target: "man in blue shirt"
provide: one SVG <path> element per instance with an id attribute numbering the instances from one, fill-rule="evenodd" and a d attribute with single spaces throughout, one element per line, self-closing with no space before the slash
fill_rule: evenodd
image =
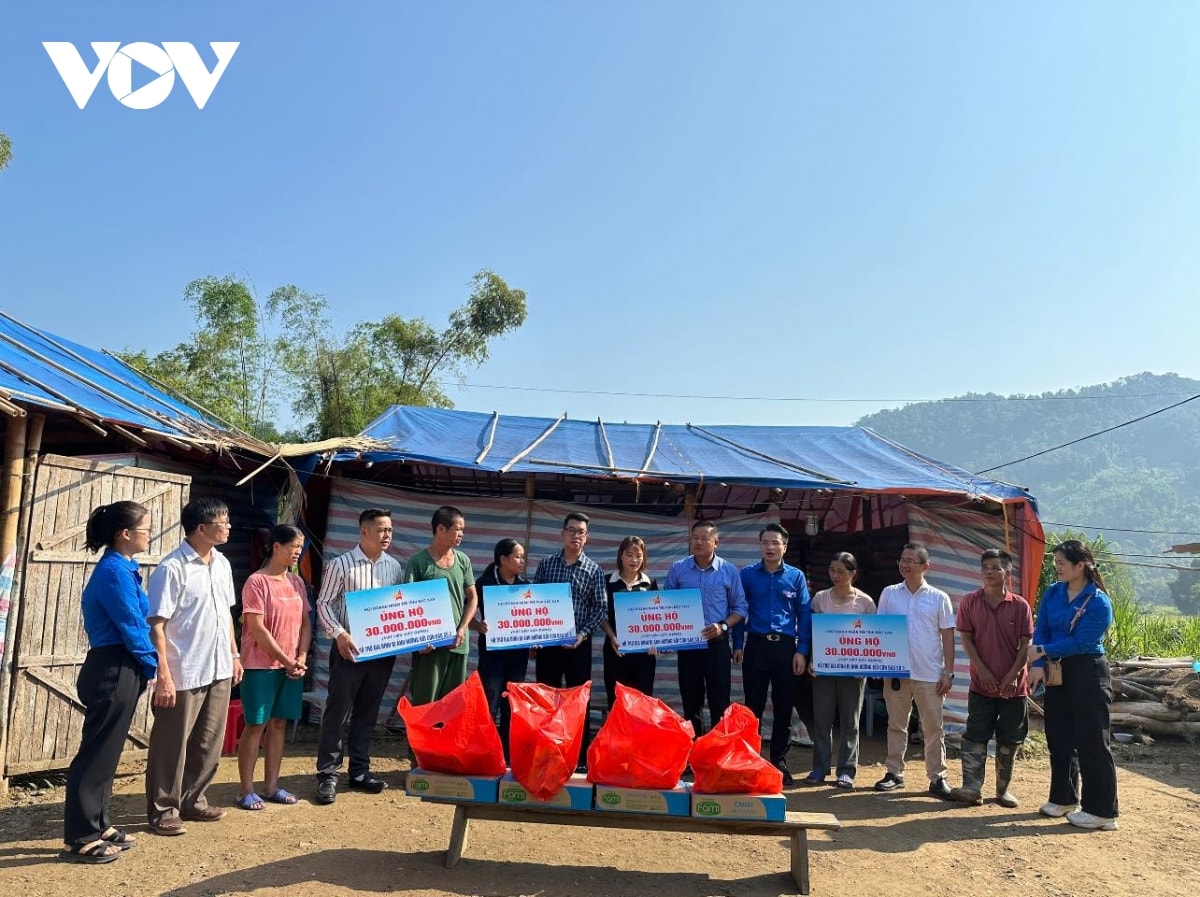
<path id="1" fill-rule="evenodd" d="M 679 651 L 678 656 L 678 678 L 684 718 L 692 723 L 697 737 L 704 732 L 703 707 L 707 696 L 711 721 L 715 725 L 731 702 L 731 652 L 729 630 L 745 618 L 747 611 L 746 600 L 737 568 L 716 555 L 720 532 L 714 522 L 701 520 L 691 527 L 691 555 L 673 564 L 666 579 L 665 589 L 700 589 L 705 626 L 701 633 L 708 645 L 703 648 Z"/>
<path id="2" fill-rule="evenodd" d="M 748 618 L 734 629 L 733 660 L 743 666 L 743 680 L 747 706 L 761 722 L 770 686 L 774 719 L 770 742 L 770 759 L 782 772 L 784 785 L 790 787 L 795 783 L 786 766 L 795 680 L 806 671 L 811 642 L 811 603 L 805 575 L 799 569 L 783 562 L 790 534 L 780 524 L 770 523 L 760 533 L 761 562 L 742 568 L 740 575 L 748 606 Z"/>

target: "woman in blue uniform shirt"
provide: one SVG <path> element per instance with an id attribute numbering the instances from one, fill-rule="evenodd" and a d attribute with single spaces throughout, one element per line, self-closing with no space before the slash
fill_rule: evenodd
<path id="1" fill-rule="evenodd" d="M 148 600 L 134 555 L 148 550 L 151 530 L 149 510 L 133 501 L 122 501 L 94 509 L 86 524 L 85 545 L 90 552 L 105 548 L 84 589 L 80 606 L 90 648 L 78 674 L 77 693 L 85 709 L 81 743 L 68 772 L 64 811 L 64 859 L 99 865 L 116 860 L 122 851 L 134 846 L 134 839 L 108 822 L 112 782 L 140 695 L 157 673 L 157 656 L 151 644 L 147 620 Z"/>
<path id="2" fill-rule="evenodd" d="M 1045 679 L 1046 660 L 1061 661 L 1062 683 L 1045 688 L 1045 729 L 1050 756 L 1051 776 L 1049 801 L 1038 810 L 1043 816 L 1066 817 L 1071 824 L 1088 830 L 1117 830 L 1118 803 L 1115 765 L 1109 745 L 1109 710 L 1113 692 L 1102 638 L 1113 621 L 1112 605 L 1090 548 L 1078 540 L 1066 540 L 1054 549 L 1054 562 L 1058 580 L 1044 592 L 1039 603 L 1033 638 L 1030 682 L 1033 687 Z"/>

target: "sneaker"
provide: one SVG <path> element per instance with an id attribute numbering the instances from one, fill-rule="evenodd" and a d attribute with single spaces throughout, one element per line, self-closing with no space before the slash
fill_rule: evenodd
<path id="1" fill-rule="evenodd" d="M 328 805 L 335 802 L 337 794 L 337 788 L 336 779 L 321 779 L 318 785 L 315 797 L 315 803 L 322 805 Z"/>
<path id="2" fill-rule="evenodd" d="M 1066 817 L 1068 822 L 1077 827 L 1091 830 L 1114 831 L 1118 829 L 1117 819 L 1097 816 L 1087 812 L 1080 810 L 1075 812 L 1068 813 Z"/>
<path id="3" fill-rule="evenodd" d="M 904 787 L 904 778 L 889 772 L 873 786 L 876 791 L 889 792 Z"/>
<path id="4" fill-rule="evenodd" d="M 940 778 L 930 783 L 928 789 L 928 793 L 932 796 L 948 801 L 953 800 L 952 791 L 950 787 L 944 778 Z"/>
<path id="5" fill-rule="evenodd" d="M 1079 805 L 1063 805 L 1051 802 L 1047 802 L 1040 807 L 1038 811 L 1041 815 L 1052 818 L 1061 818 L 1077 811 L 1080 809 Z"/>
<path id="6" fill-rule="evenodd" d="M 854 784 L 852 777 L 844 773 L 838 776 L 834 787 L 845 790 L 853 790 Z"/>
<path id="7" fill-rule="evenodd" d="M 783 762 L 780 762 L 775 764 L 782 774 L 782 781 L 783 787 L 790 788 L 795 786 L 794 778 Z"/>
<path id="8" fill-rule="evenodd" d="M 802 782 L 803 785 L 807 787 L 817 787 L 825 784 L 825 777 L 820 775 L 815 772 L 811 772 Z"/>

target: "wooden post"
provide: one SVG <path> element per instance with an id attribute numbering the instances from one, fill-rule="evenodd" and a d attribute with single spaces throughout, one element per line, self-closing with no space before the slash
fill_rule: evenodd
<path id="1" fill-rule="evenodd" d="M 10 418 L 6 425 L 3 477 L 4 515 L 0 522 L 0 563 L 12 552 L 16 553 L 19 544 L 23 551 L 23 539 L 19 539 L 22 523 L 27 521 L 28 507 L 32 493 L 31 482 L 39 449 L 45 417 L 39 414 L 29 419 L 23 418 Z M 18 633 L 22 564 L 19 552 L 14 559 L 13 580 L 10 588 L 4 644 L 0 651 L 0 740 L 0 796 L 7 796 L 9 778 L 4 775 L 6 767 L 12 677 L 15 673 L 15 657 Z M 28 464 L 25 455 L 27 427 L 32 461 Z"/>
<path id="2" fill-rule="evenodd" d="M 468 807 L 460 805 L 455 807 L 449 844 L 445 864 L 447 869 L 453 868 L 460 860 L 467 843 L 469 820 L 469 812 Z"/>
<path id="3" fill-rule="evenodd" d="M 809 895 L 810 889 L 807 842 L 807 832 L 803 829 L 792 831 L 791 840 L 791 872 L 801 895 Z"/>
<path id="4" fill-rule="evenodd" d="M 23 418 L 11 418 L 6 422 L 3 469 L 3 514 L 0 518 L 0 559 L 6 558 L 15 546 L 21 506 L 22 484 L 24 469 L 27 421 Z"/>
<path id="5" fill-rule="evenodd" d="M 525 481 L 525 495 L 527 506 L 525 541 L 524 542 L 527 558 L 531 550 L 530 542 L 532 535 L 532 517 L 533 507 L 536 495 L 536 483 L 534 474 L 527 474 Z"/>

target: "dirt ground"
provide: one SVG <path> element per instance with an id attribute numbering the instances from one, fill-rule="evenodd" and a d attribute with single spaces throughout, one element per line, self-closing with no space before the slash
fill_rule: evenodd
<path id="1" fill-rule="evenodd" d="M 0 895 L 54 897 L 82 895 L 167 895 L 171 897 L 355 895 L 389 893 L 420 895 L 578 895 L 584 897 L 651 894 L 762 897 L 794 893 L 785 841 L 766 837 L 674 834 L 487 822 L 474 822 L 463 861 L 450 871 L 443 866 L 453 809 L 405 797 L 400 786 L 407 764 L 402 736 L 378 736 L 376 770 L 394 785 L 380 796 L 343 792 L 329 808 L 311 804 L 314 730 L 303 729 L 284 762 L 284 786 L 305 798 L 298 804 L 248 812 L 231 808 L 237 789 L 235 760 L 224 759 L 209 799 L 231 809 L 221 823 L 191 824 L 185 837 L 159 838 L 145 831 L 140 777 L 135 768 L 115 782 L 115 821 L 139 835 L 139 844 L 111 865 L 88 867 L 57 861 L 62 817 L 62 785 L 18 781 L 0 808 Z M 844 829 L 809 836 L 813 894 L 895 895 L 1111 895 L 1115 897 L 1195 896 L 1200 889 L 1200 757 L 1197 745 L 1163 738 L 1154 746 L 1118 746 L 1121 830 L 1113 833 L 1085 832 L 1035 814 L 1048 789 L 1045 757 L 1022 758 L 1014 787 L 1022 807 L 952 807 L 914 789 L 923 779 L 918 746 L 910 752 L 908 779 L 914 790 L 879 795 L 868 787 L 882 774 L 883 741 L 878 731 L 867 743 L 855 793 L 796 788 L 788 791 L 789 809 L 836 813 Z M 809 750 L 793 747 L 789 765 L 800 774 L 807 770 Z M 958 783 L 957 761 L 951 761 L 951 782 Z"/>

